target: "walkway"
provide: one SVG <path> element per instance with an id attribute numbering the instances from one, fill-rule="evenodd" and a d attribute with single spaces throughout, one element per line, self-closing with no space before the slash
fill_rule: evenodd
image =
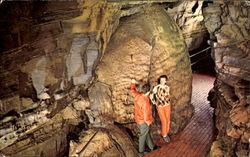
<path id="1" fill-rule="evenodd" d="M 213 113 L 213 109 L 209 105 L 207 98 L 209 90 L 213 87 L 214 78 L 210 76 L 198 74 L 193 74 L 193 87 L 192 102 L 195 108 L 195 113 L 189 124 L 187 126 L 183 131 L 176 135 L 171 135 L 171 142 L 167 144 L 163 143 L 162 139 L 155 140 L 156 144 L 161 145 L 161 148 L 144 156 L 147 157 L 204 157 L 208 154 L 211 144 L 213 136 L 213 121 L 212 117 Z"/>

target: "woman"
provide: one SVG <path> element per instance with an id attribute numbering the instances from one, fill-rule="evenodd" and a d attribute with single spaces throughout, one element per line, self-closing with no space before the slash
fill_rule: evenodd
<path id="1" fill-rule="evenodd" d="M 170 89 L 169 86 L 166 85 L 168 78 L 166 75 L 163 75 L 159 77 L 158 81 L 158 85 L 153 88 L 153 91 L 151 95 L 150 94 L 150 98 L 153 104 L 155 104 L 158 112 L 159 117 L 161 121 L 162 136 L 165 142 L 170 142 L 170 139 L 168 135 L 170 127 L 170 116 L 171 108 L 169 94 Z"/>

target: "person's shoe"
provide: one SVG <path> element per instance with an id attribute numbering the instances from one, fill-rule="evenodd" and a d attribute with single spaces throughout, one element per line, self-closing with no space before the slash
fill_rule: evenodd
<path id="1" fill-rule="evenodd" d="M 167 134 L 167 136 L 163 136 L 164 141 L 168 143 L 170 142 L 170 138 Z"/>
<path id="2" fill-rule="evenodd" d="M 154 146 L 154 148 L 150 151 L 156 150 L 161 148 L 158 146 Z"/>
<path id="3" fill-rule="evenodd" d="M 149 152 L 152 150 L 148 147 L 145 147 L 145 150 L 143 151 Z"/>
<path id="4" fill-rule="evenodd" d="M 149 153 L 150 152 L 145 151 L 143 152 L 139 152 L 140 155 L 145 155 Z"/>

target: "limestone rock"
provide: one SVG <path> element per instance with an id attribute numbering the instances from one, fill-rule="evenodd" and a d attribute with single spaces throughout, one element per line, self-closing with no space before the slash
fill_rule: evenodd
<path id="1" fill-rule="evenodd" d="M 178 3 L 172 8 L 168 8 L 167 11 L 172 18 L 173 16 L 173 18 L 182 31 L 186 43 L 189 51 L 195 50 L 201 46 L 205 40 L 205 39 L 208 35 L 208 34 L 207 30 L 204 24 L 204 19 L 202 9 L 204 1 L 183 1 Z"/>
<path id="2" fill-rule="evenodd" d="M 100 82 L 103 82 L 111 86 L 112 92 L 112 99 L 115 115 L 115 121 L 121 123 L 133 122 L 133 102 L 131 102 L 129 88 L 131 79 L 134 78 L 142 84 L 149 82 L 151 86 L 156 85 L 157 78 L 161 75 L 164 74 L 168 75 L 170 79 L 168 83 L 170 87 L 173 107 L 173 112 L 172 116 L 174 120 L 172 127 L 171 126 L 172 132 L 176 132 L 185 126 L 192 114 L 192 108 L 190 104 L 191 88 L 191 74 L 190 63 L 185 43 L 177 26 L 165 12 L 161 7 L 153 7 L 143 13 L 139 13 L 121 21 L 121 24 L 111 39 L 101 63 L 98 65 L 96 73 Z M 124 43 L 121 48 L 120 43 Z M 187 114 L 183 111 L 188 111 L 188 114 Z"/>
<path id="3" fill-rule="evenodd" d="M 249 45 L 250 27 L 249 22 L 250 10 L 250 5 L 243 1 L 238 3 L 231 2 L 227 3 L 223 2 L 219 3 L 213 3 L 204 8 L 204 14 L 205 24 L 210 34 L 212 50 L 212 55 L 215 62 L 215 68 L 217 73 L 217 77 L 214 86 L 214 95 L 211 102 L 215 108 L 215 116 L 216 126 L 218 130 L 218 134 L 213 145 L 218 142 L 222 144 L 220 148 L 214 149 L 212 146 L 210 154 L 216 154 L 217 151 L 223 152 L 223 156 L 247 156 L 248 146 L 247 141 L 249 126 L 249 105 L 248 101 L 250 77 L 249 76 L 250 71 L 249 66 L 249 60 L 250 50 Z"/>
<path id="4" fill-rule="evenodd" d="M 130 157 L 134 157 L 138 156 L 138 152 L 137 151 L 134 147 L 132 141 L 125 132 L 124 132 L 117 127 L 112 125 L 111 125 L 105 128 L 94 128 L 90 130 L 83 134 L 82 139 L 81 137 L 77 143 L 73 141 L 70 142 L 70 147 L 69 156 L 80 156 L 78 157 L 92 156 L 96 155 L 97 156 L 113 156 Z"/>
<path id="5" fill-rule="evenodd" d="M 243 135 L 241 137 L 241 142 L 244 143 L 249 143 L 250 135 L 250 133 L 248 129 L 247 131 L 245 131 Z"/>
<path id="6" fill-rule="evenodd" d="M 10 148 L 5 150 L 2 152 L 7 155 L 11 153 L 11 156 L 15 157 L 24 156 L 48 156 L 46 157 L 53 156 L 59 156 L 63 155 L 63 154 L 65 150 L 64 150 L 67 146 L 66 134 L 62 132 L 54 135 L 47 139 L 39 139 L 44 141 L 41 141 L 41 143 L 33 143 L 31 139 L 24 141 L 18 143 L 19 150 L 22 145 L 24 146 L 21 148 L 25 148 L 27 149 L 16 151 L 15 150 Z M 28 144 L 28 148 L 26 148 L 27 146 Z M 10 151 L 12 152 L 7 152 Z"/>
<path id="7" fill-rule="evenodd" d="M 75 110 L 71 107 L 67 107 L 63 110 L 62 111 L 62 115 L 63 119 L 77 119 L 78 116 Z"/>
<path id="8" fill-rule="evenodd" d="M 223 157 L 223 153 L 224 154 L 222 150 L 222 146 L 223 147 L 221 143 L 219 141 L 215 141 L 215 143 L 214 141 L 211 147 L 210 156 L 213 157 Z"/>
<path id="9" fill-rule="evenodd" d="M 88 125 L 89 121 L 95 122 L 108 124 L 113 122 L 113 110 L 110 87 L 95 81 L 96 76 L 94 72 L 99 60 L 103 57 L 106 48 L 111 36 L 118 26 L 120 17 L 125 16 L 132 15 L 140 11 L 144 7 L 140 6 L 135 9 L 126 7 L 121 10 L 122 6 L 128 3 L 118 3 L 96 2 L 92 1 L 90 2 L 43 2 L 39 3 L 35 2 L 11 3 L 7 2 L 1 3 L 0 12 L 4 17 L 0 20 L 0 24 L 7 27 L 0 27 L 0 84 L 1 88 L 0 93 L 0 116 L 1 120 L 0 135 L 0 151 L 7 156 L 61 156 L 67 150 L 67 136 L 79 123 Z M 87 90 L 93 82 L 95 83 L 89 92 L 91 103 L 89 101 Z M 109 150 L 119 153 L 122 152 L 114 147 Z M 88 120 L 85 114 L 90 115 Z M 99 86 L 102 91 L 98 93 Z M 95 94 L 100 95 L 95 99 Z"/>
<path id="10" fill-rule="evenodd" d="M 39 94 L 38 97 L 39 99 L 44 100 L 52 98 L 46 93 L 41 93 L 43 94 Z"/>
<path id="11" fill-rule="evenodd" d="M 74 85 L 85 84 L 87 84 L 90 79 L 91 79 L 92 75 L 93 66 L 98 57 L 98 49 L 97 45 L 94 45 L 93 43 L 86 34 L 77 34 L 79 35 L 75 35 L 70 51 L 70 53 L 68 57 L 66 62 L 67 64 L 68 80 L 74 79 L 73 80 Z M 92 48 L 91 49 L 91 50 L 88 49 Z"/>
<path id="12" fill-rule="evenodd" d="M 112 94 L 109 86 L 105 84 L 100 82 L 95 82 L 89 89 L 88 96 L 89 94 L 90 104 L 91 105 L 90 108 L 92 113 L 95 113 L 91 115 L 94 117 L 92 118 L 96 118 L 95 123 L 97 123 L 96 119 L 97 120 L 102 123 L 106 124 L 113 123 L 114 121 L 114 115 L 113 106 L 111 98 Z M 90 117 L 90 114 L 88 114 L 89 115 Z"/>
<path id="13" fill-rule="evenodd" d="M 15 96 L 9 98 L 1 99 L 0 102 L 0 106 L 1 108 L 0 113 L 0 117 L 1 117 L 12 110 L 19 111 L 20 111 L 21 107 L 21 102 L 19 96 L 15 95 Z"/>
<path id="14" fill-rule="evenodd" d="M 42 111 L 36 114 L 33 114 L 27 115 L 18 119 L 16 118 L 17 121 L 14 126 L 12 121 L 8 122 L 2 123 L 1 132 L 6 134 L 2 134 L 0 138 L 0 150 L 1 150 L 17 141 L 18 138 L 22 136 L 34 128 L 31 127 L 33 127 L 40 124 L 40 125 L 44 123 L 48 120 L 46 116 L 48 113 L 47 109 Z"/>
<path id="15" fill-rule="evenodd" d="M 250 121 L 249 117 L 249 113 L 247 111 L 245 107 L 241 106 L 241 107 L 234 108 L 234 109 L 230 111 L 230 117 L 233 124 L 237 126 L 243 126 L 248 122 Z"/>
<path id="16" fill-rule="evenodd" d="M 4 124 L 6 135 L 1 136 L 0 141 L 1 144 L 0 151 L 6 155 L 17 156 L 32 156 L 37 155 L 52 156 L 50 155 L 57 156 L 61 156 L 66 151 L 67 145 L 67 135 L 69 131 L 69 124 L 73 125 L 77 125 L 81 122 L 80 113 L 71 106 L 69 106 L 62 110 L 57 114 L 53 118 L 49 119 L 46 117 L 50 113 L 46 110 L 42 111 L 36 114 L 25 115 L 19 119 L 17 119 L 17 124 L 13 125 L 12 123 L 13 129 L 11 130 L 7 130 L 10 122 Z M 2 128 L 0 132 L 2 132 Z"/>
<path id="17" fill-rule="evenodd" d="M 81 101 L 77 101 L 73 103 L 74 108 L 77 110 L 82 111 L 80 110 L 85 110 L 85 109 L 90 107 L 90 102 L 87 100 L 79 100 Z"/>
<path id="18" fill-rule="evenodd" d="M 240 138 L 242 135 L 244 131 L 243 129 L 234 127 L 232 125 L 228 124 L 227 131 L 227 135 L 236 139 Z"/>

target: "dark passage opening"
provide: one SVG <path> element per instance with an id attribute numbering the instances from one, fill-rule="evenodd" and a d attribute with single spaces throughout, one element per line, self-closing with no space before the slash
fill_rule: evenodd
<path id="1" fill-rule="evenodd" d="M 200 47 L 194 50 L 189 52 L 191 62 L 191 66 L 193 73 L 194 74 L 198 74 L 196 73 L 210 75 L 212 76 L 215 76 L 216 72 L 215 71 L 215 64 L 211 56 L 211 49 L 210 45 L 207 44 L 208 37 L 205 37 L 203 42 Z"/>

